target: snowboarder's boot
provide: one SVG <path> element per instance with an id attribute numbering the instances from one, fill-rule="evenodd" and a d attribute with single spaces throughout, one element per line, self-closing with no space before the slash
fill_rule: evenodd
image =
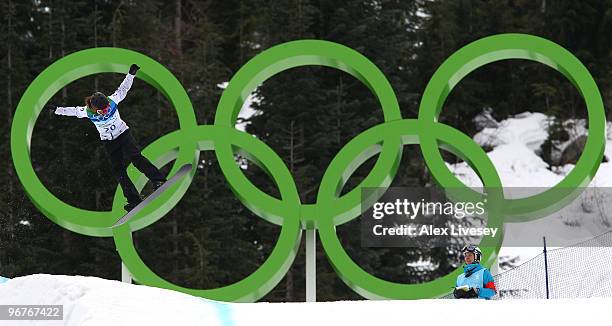
<path id="1" fill-rule="evenodd" d="M 129 212 L 134 209 L 137 205 L 141 203 L 143 199 L 142 196 L 139 196 L 139 200 L 134 202 L 127 202 L 129 203 L 125 205 L 124 208 L 127 212 Z"/>
<path id="2" fill-rule="evenodd" d="M 165 180 L 161 180 L 153 181 L 152 184 L 153 188 L 153 192 L 160 188 L 167 180 L 163 179 Z"/>

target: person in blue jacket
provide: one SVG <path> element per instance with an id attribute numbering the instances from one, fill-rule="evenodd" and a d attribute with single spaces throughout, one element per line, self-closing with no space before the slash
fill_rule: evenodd
<path id="1" fill-rule="evenodd" d="M 464 273 L 458 276 L 455 289 L 453 293 L 455 298 L 462 299 L 480 298 L 481 299 L 491 299 L 497 292 L 494 279 L 490 271 L 480 265 L 482 254 L 481 250 L 475 245 L 468 245 L 463 248 L 462 252 L 465 263 L 464 268 Z"/>
<path id="2" fill-rule="evenodd" d="M 3 278 L 5 277 L 0 276 L 0 284 L 3 283 L 7 282 L 9 279 L 7 278 Z"/>

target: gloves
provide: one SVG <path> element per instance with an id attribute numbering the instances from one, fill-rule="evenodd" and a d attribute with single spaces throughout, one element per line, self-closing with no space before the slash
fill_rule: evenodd
<path id="1" fill-rule="evenodd" d="M 456 299 L 460 299 L 464 298 L 464 293 L 465 295 L 466 291 L 455 288 L 453 292 L 453 294 Z"/>
<path id="2" fill-rule="evenodd" d="M 129 74 L 130 74 L 135 76 L 137 72 L 140 68 L 138 65 L 134 64 L 132 64 L 129 69 Z"/>
<path id="3" fill-rule="evenodd" d="M 460 299 L 467 299 L 476 298 L 478 297 L 478 293 L 477 289 L 473 288 L 469 288 L 467 291 L 464 287 L 459 287 L 454 289 L 453 294 L 455 298 Z"/>
<path id="4" fill-rule="evenodd" d="M 478 293 L 477 289 L 473 288 L 470 288 L 465 294 L 465 298 L 476 298 L 478 297 Z"/>
<path id="5" fill-rule="evenodd" d="M 56 110 L 57 106 L 50 104 L 46 104 L 43 108 L 44 110 L 49 111 L 53 113 Z"/>

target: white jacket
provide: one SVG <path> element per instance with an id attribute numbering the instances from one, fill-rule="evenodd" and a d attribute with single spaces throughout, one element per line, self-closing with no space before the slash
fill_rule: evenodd
<path id="1" fill-rule="evenodd" d="M 128 73 L 118 88 L 111 96 L 107 97 L 110 104 L 110 109 L 106 115 L 95 114 L 87 110 L 86 106 L 66 107 L 57 107 L 54 114 L 68 116 L 75 116 L 79 118 L 89 118 L 91 122 L 95 125 L 100 135 L 101 140 L 112 140 L 116 138 L 129 128 L 125 122 L 121 118 L 118 109 L 118 105 L 126 96 L 132 85 L 134 76 Z"/>

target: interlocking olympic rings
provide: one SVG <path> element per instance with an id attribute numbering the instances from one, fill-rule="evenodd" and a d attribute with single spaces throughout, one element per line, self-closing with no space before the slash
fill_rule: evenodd
<path id="1" fill-rule="evenodd" d="M 304 40 L 285 43 L 266 50 L 245 64 L 230 81 L 220 100 L 213 125 L 197 125 L 191 103 L 184 89 L 168 70 L 152 59 L 136 52 L 115 48 L 99 48 L 80 51 L 55 62 L 41 73 L 27 89 L 17 108 L 11 131 L 11 149 L 17 173 L 33 203 L 49 218 L 64 228 L 86 235 L 97 236 L 113 236 L 121 258 L 137 281 L 144 284 L 176 290 L 212 299 L 227 301 L 255 301 L 271 290 L 284 276 L 294 260 L 303 229 L 317 229 L 327 256 L 340 277 L 353 289 L 366 298 L 405 299 L 433 297 L 446 293 L 460 271 L 423 284 L 399 284 L 380 279 L 365 272 L 344 252 L 334 228 L 360 215 L 360 189 L 366 187 L 388 187 L 396 173 L 404 144 L 420 144 L 427 165 L 437 182 L 446 189 L 460 189 L 462 195 L 487 196 L 488 226 L 502 227 L 504 222 L 529 220 L 558 209 L 577 196 L 581 187 L 590 181 L 601 162 L 605 141 L 605 116 L 600 93 L 591 75 L 578 59 L 557 44 L 538 37 L 521 34 L 502 34 L 481 39 L 466 46 L 449 57 L 435 73 L 425 90 L 417 119 L 402 119 L 394 91 L 382 72 L 368 59 L 350 48 L 328 41 Z M 194 170 L 121 227 L 112 230 L 108 227 L 120 217 L 123 198 L 118 189 L 111 212 L 98 212 L 83 210 L 64 203 L 49 192 L 37 177 L 30 160 L 30 141 L 33 127 L 44 103 L 63 86 L 79 78 L 100 72 L 124 72 L 133 61 L 142 66 L 138 76 L 164 93 L 177 112 L 181 129 L 161 137 L 142 152 L 159 166 L 175 161 L 171 174 L 184 163 L 193 163 Z M 504 198 L 500 179 L 486 153 L 468 136 L 449 126 L 436 121 L 447 96 L 458 82 L 470 72 L 488 63 L 513 58 L 532 60 L 548 65 L 564 74 L 582 94 L 588 109 L 589 135 L 583 154 L 570 174 L 554 188 L 532 197 L 512 200 Z M 150 270 L 139 257 L 131 238 L 131 232 L 144 228 L 163 217 L 183 196 L 194 175 L 199 152 L 214 149 L 222 171 L 239 200 L 260 217 L 281 226 L 280 236 L 270 256 L 255 272 L 239 282 L 216 289 L 188 289 L 169 283 Z M 302 204 L 291 174 L 279 156 L 264 143 L 234 128 L 236 119 L 246 97 L 267 78 L 290 68 L 308 65 L 322 65 L 345 71 L 364 83 L 380 101 L 385 122 L 358 135 L 339 151 L 324 174 L 315 204 Z M 485 194 L 476 193 L 465 186 L 447 169 L 438 148 L 444 148 L 463 158 L 474 168 L 485 186 Z M 261 191 L 246 178 L 233 159 L 237 150 L 268 172 L 279 189 L 282 198 L 275 198 Z M 378 158 L 369 175 L 355 188 L 341 197 L 341 190 L 349 176 L 364 162 L 376 154 Z M 489 260 L 484 264 L 490 267 L 500 247 L 502 236 L 482 241 L 480 245 Z M 137 187 L 142 188 L 146 179 L 131 167 L 129 176 L 137 179 Z"/>

